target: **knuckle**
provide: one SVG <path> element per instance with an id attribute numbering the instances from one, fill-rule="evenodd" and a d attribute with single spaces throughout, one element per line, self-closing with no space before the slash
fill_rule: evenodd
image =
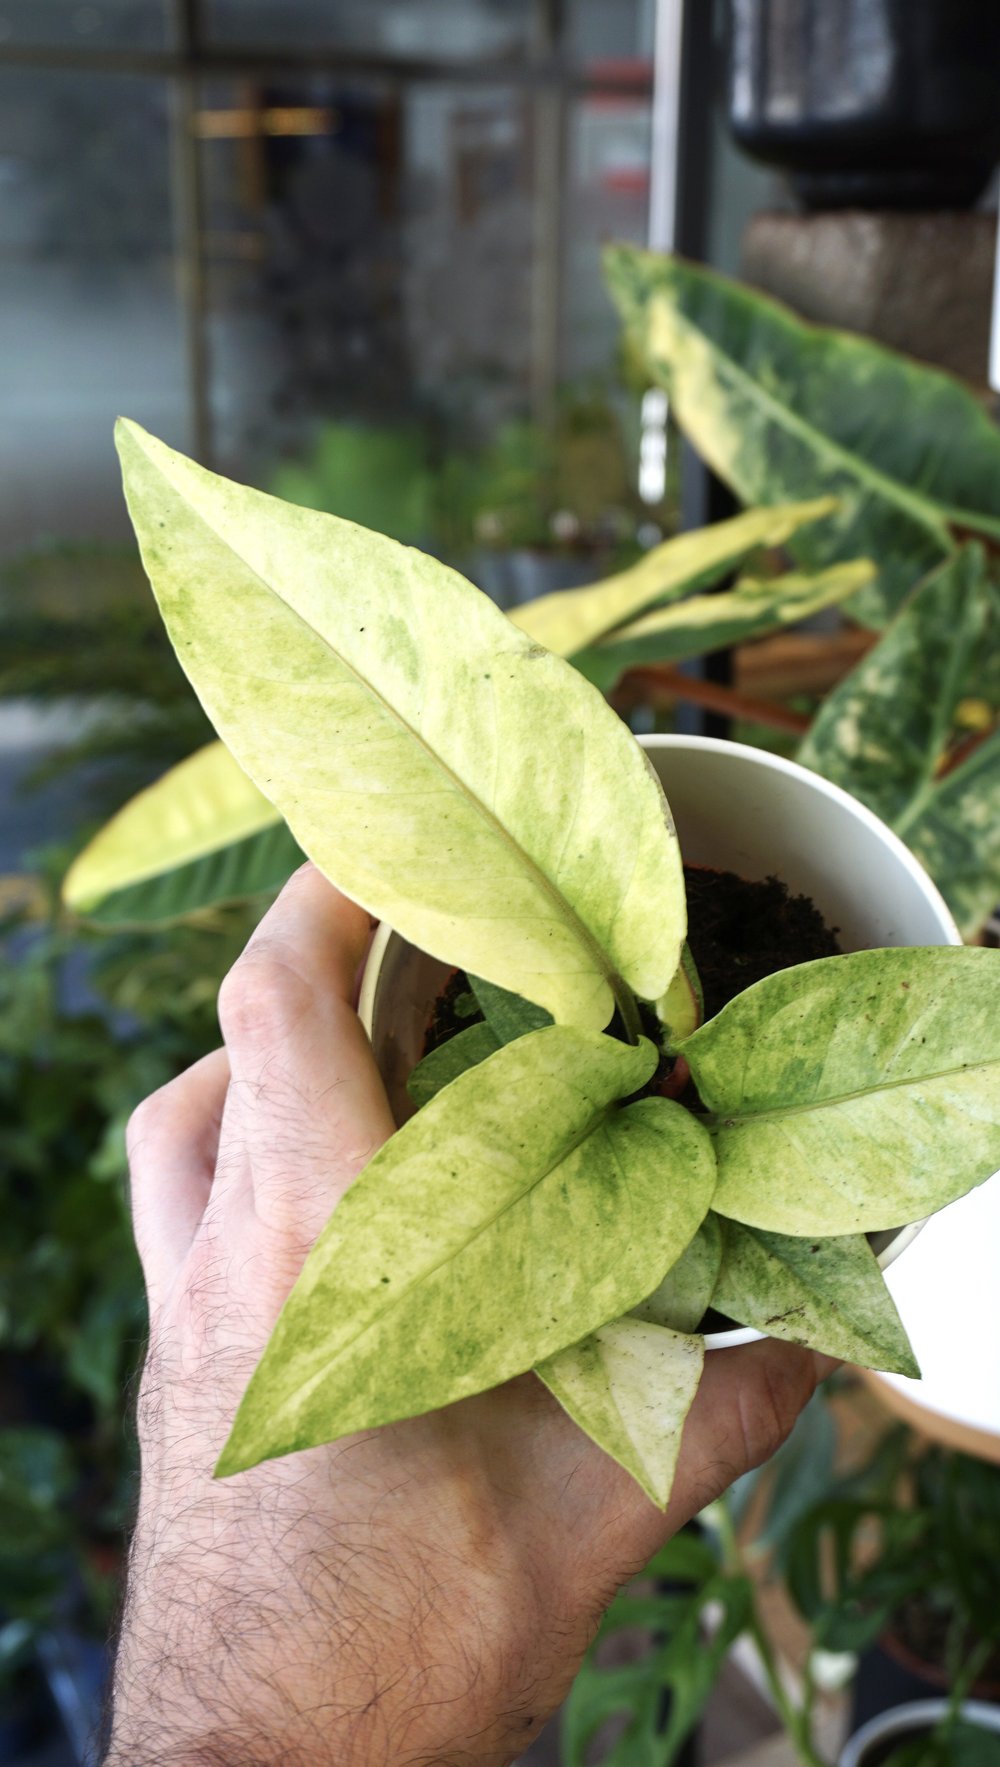
<path id="1" fill-rule="evenodd" d="M 133 1164 L 140 1155 L 144 1146 L 162 1125 L 166 1107 L 166 1094 L 169 1087 L 164 1087 L 146 1097 L 133 1109 L 126 1126 L 126 1149 L 129 1162 Z"/>
<path id="2" fill-rule="evenodd" d="M 219 992 L 219 1018 L 225 1040 L 269 1042 L 280 1036 L 312 1003 L 313 992 L 310 984 L 279 949 L 259 943 L 248 948 L 224 979 Z"/>

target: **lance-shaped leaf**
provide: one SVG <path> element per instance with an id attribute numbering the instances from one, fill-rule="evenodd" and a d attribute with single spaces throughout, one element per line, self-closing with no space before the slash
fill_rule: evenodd
<path id="1" fill-rule="evenodd" d="M 130 508 L 148 572 L 179 657 L 216 727 L 239 763 L 283 815 L 300 845 L 337 885 L 427 951 L 535 1001 L 559 1020 L 600 1028 L 634 993 L 657 999 L 675 970 L 685 929 L 680 856 L 660 784 L 628 731 L 577 672 L 518 632 L 487 598 L 440 562 L 336 518 L 285 504 L 212 475 L 127 422 L 117 431 Z"/>
<path id="2" fill-rule="evenodd" d="M 747 511 L 731 519 L 672 537 L 650 550 L 636 564 L 598 583 L 542 596 L 513 611 L 509 617 L 526 633 L 559 656 L 571 656 L 654 605 L 673 601 L 717 581 L 757 547 L 781 545 L 803 526 L 829 515 L 835 506 L 831 498 L 821 498 L 806 502 Z"/>
<path id="3" fill-rule="evenodd" d="M 628 1316 L 601 1327 L 597 1332 L 537 1365 L 535 1371 L 567 1412 L 598 1445 L 629 1472 L 652 1502 L 665 1509 L 670 1495 L 685 1421 L 698 1389 L 704 1361 L 704 1340 Z"/>
<path id="4" fill-rule="evenodd" d="M 860 595 L 851 609 L 873 624 L 883 624 L 920 576 L 956 549 L 952 528 L 1000 536 L 1000 433 L 970 391 L 953 378 L 855 335 L 809 326 L 773 300 L 701 267 L 629 247 L 615 247 L 605 259 L 611 290 L 652 377 L 668 389 L 676 418 L 706 462 L 749 504 L 833 494 L 839 506 L 825 521 L 803 529 L 789 542 L 795 557 L 811 569 L 862 555 L 879 561 L 879 581 Z"/>
<path id="5" fill-rule="evenodd" d="M 635 1318 L 685 1333 L 696 1332 L 712 1300 L 722 1260 L 722 1237 L 720 1223 L 714 1212 L 710 1210 L 695 1236 L 652 1294 L 631 1311 Z"/>
<path id="6" fill-rule="evenodd" d="M 970 674 L 990 632 L 993 600 L 980 547 L 970 546 L 924 580 L 902 606 L 878 642 L 827 697 L 799 751 L 798 759 L 849 791 L 900 832 L 914 820 L 934 790 L 935 775 L 954 725 L 956 708 L 968 689 Z"/>
<path id="7" fill-rule="evenodd" d="M 680 1046 L 708 1111 L 720 1169 L 713 1209 L 726 1216 L 769 1231 L 818 1237 L 893 1228 L 920 1219 L 968 1191 L 1000 1168 L 1000 952 L 984 949 L 901 949 L 860 952 L 790 968 L 753 985 Z"/>
<path id="8" fill-rule="evenodd" d="M 1000 897 L 1000 738 L 989 739 L 944 777 L 939 772 L 955 727 L 960 703 L 976 691 L 984 680 L 984 661 L 1000 652 L 1000 599 L 986 575 L 981 549 L 969 545 L 954 559 L 929 576 L 906 601 L 877 644 L 827 698 L 799 752 L 799 759 L 850 791 L 894 827 L 927 866 L 967 935 L 975 932 Z"/>
<path id="9" fill-rule="evenodd" d="M 380 1150 L 339 1204 L 303 1268 L 239 1409 L 218 1470 L 228 1474 L 259 1461 L 436 1407 L 497 1384 L 598 1328 L 639 1301 L 679 1251 L 677 1218 L 689 1219 L 708 1208 L 714 1173 L 705 1138 L 679 1108 L 654 1098 L 617 1110 L 612 1101 L 641 1087 L 655 1067 L 656 1051 L 647 1041 L 632 1047 L 601 1035 L 554 1026 L 513 1042 L 450 1084 Z"/>
<path id="10" fill-rule="evenodd" d="M 304 857 L 271 803 L 263 796 L 220 742 L 200 749 L 130 801 L 98 833 L 72 864 L 63 882 L 63 900 L 72 911 L 104 923 L 142 923 L 170 921 L 223 902 L 278 889 Z"/>
<path id="11" fill-rule="evenodd" d="M 996 731 L 950 774 L 940 780 L 921 811 L 906 826 L 904 838 L 934 878 L 945 897 L 964 936 L 973 937 L 1000 900 L 1000 730 Z"/>
<path id="12" fill-rule="evenodd" d="M 742 578 L 731 590 L 698 596 L 651 613 L 610 635 L 605 641 L 574 656 L 574 665 L 602 691 L 610 691 L 624 670 L 640 665 L 674 663 L 758 638 L 797 623 L 827 607 L 840 603 L 874 580 L 875 567 L 866 560 L 857 560 L 815 573 L 790 572 L 772 579 Z"/>
<path id="13" fill-rule="evenodd" d="M 422 1058 L 407 1079 L 407 1092 L 418 1110 L 461 1074 L 485 1060 L 502 1045 L 488 1023 L 477 1023 L 453 1036 Z"/>
<path id="14" fill-rule="evenodd" d="M 862 1234 L 815 1240 L 761 1231 L 734 1221 L 723 1221 L 723 1258 L 713 1298 L 714 1306 L 733 1320 L 766 1333 L 863 1366 L 919 1378 L 920 1371 L 901 1321 L 869 1243 Z"/>

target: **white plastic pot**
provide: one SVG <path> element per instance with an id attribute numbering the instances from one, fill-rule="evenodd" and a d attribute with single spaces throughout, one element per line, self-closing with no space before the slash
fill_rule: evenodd
<path id="1" fill-rule="evenodd" d="M 839 1767 L 870 1767 L 886 1744 L 892 1742 L 901 1746 L 905 1741 L 930 1733 L 947 1712 L 949 1702 L 942 1698 L 914 1702 L 893 1708 L 876 1716 L 860 1728 L 846 1744 L 839 1759 Z M 982 1702 L 968 1701 L 962 1704 L 961 1713 L 965 1722 L 979 1729 L 1000 1734 L 1000 1709 Z"/>
<path id="2" fill-rule="evenodd" d="M 674 817 L 685 862 L 734 871 L 750 881 L 777 875 L 793 893 L 810 896 L 845 951 L 879 947 L 961 944 L 959 931 L 932 880 L 905 846 L 874 814 L 827 780 L 789 761 L 744 745 L 703 737 L 656 734 L 639 738 L 661 780 Z M 397 1123 L 413 1114 L 405 1082 L 420 1057 L 430 1009 L 451 967 L 418 951 L 384 924 L 374 938 L 361 989 L 359 1012 L 370 1037 Z M 892 1263 L 921 1230 L 920 1222 L 872 1238 L 883 1269 Z M 722 1348 L 756 1340 L 764 1334 L 748 1327 L 708 1335 L 707 1347 Z"/>

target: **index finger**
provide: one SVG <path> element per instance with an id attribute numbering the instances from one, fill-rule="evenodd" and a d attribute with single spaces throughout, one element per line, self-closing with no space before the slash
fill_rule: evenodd
<path id="1" fill-rule="evenodd" d="M 371 918 L 308 865 L 294 875 L 256 931 L 220 990 L 219 1015 L 230 1063 L 231 1077 L 220 1148 L 224 1166 L 235 1159 L 251 1183 L 255 1211 L 268 1224 L 311 1242 L 346 1188 L 395 1127 L 368 1039 L 352 1007 L 356 971 L 369 939 Z"/>

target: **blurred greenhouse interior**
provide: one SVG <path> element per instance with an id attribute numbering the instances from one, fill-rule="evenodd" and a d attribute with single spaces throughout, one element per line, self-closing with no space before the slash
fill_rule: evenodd
<path id="1" fill-rule="evenodd" d="M 94 1767 L 117 1584 L 136 1484 L 129 1397 L 143 1350 L 144 1302 L 125 1201 L 124 1123 L 140 1099 L 218 1043 L 217 986 L 259 917 L 266 893 L 247 890 L 156 921 L 69 914 L 59 894 L 66 867 L 111 813 L 213 735 L 164 635 L 131 533 L 111 431 L 120 413 L 220 474 L 421 547 L 462 572 L 506 611 L 628 571 L 674 537 L 761 507 L 842 498 L 851 515 L 832 540 L 798 543 L 798 515 L 685 578 L 692 627 L 666 641 L 623 625 L 578 664 L 635 731 L 722 735 L 806 763 L 888 821 L 933 876 L 968 943 L 997 944 L 1000 889 L 1000 493 L 993 468 L 1000 350 L 995 288 L 1000 45 L 987 0 L 88 0 L 0 0 L 0 1767 Z M 687 1599 L 688 1656 L 659 1660 L 670 1630 L 608 1639 L 604 1664 L 652 1662 L 634 1754 L 614 1752 L 614 1723 L 588 1740 L 587 1767 L 784 1767 L 840 1757 L 849 1728 L 928 1689 L 911 1644 L 893 1654 L 885 1628 L 913 1601 L 907 1543 L 927 1552 L 939 1686 L 969 1692 L 955 1667 L 970 1640 L 984 1644 L 972 1692 L 998 1701 L 1000 1628 L 975 1564 L 1000 1541 L 1000 1316 L 975 1316 L 971 1359 L 920 1319 L 931 1278 L 913 1254 L 914 1277 L 889 1284 L 923 1359 L 926 1381 L 848 1371 L 806 1414 L 771 1476 L 745 1484 L 696 1537 L 697 1575 L 654 1566 L 654 1599 Z M 694 397 L 658 369 L 601 254 L 612 244 L 670 253 L 749 287 L 697 278 L 678 301 L 711 363 Z M 995 1182 L 957 1229 L 986 1308 L 1000 1227 Z M 821 1532 L 854 1504 L 842 1586 L 821 1590 Z M 823 386 L 803 320 L 854 334 Z M 524 1759 L 525 1767 L 584 1767 L 554 1722 Z M 970 389 L 952 431 L 938 419 L 939 369 Z M 771 356 L 773 307 L 781 299 L 798 316 Z M 785 413 L 809 464 L 786 473 Z M 885 1583 L 866 1582 L 880 1525 Z M 787 1683 L 810 1715 L 791 1723 L 780 1688 Z M 694 1714 L 666 1747 L 671 1710 Z M 900 357 L 853 355 L 874 340 Z"/>

